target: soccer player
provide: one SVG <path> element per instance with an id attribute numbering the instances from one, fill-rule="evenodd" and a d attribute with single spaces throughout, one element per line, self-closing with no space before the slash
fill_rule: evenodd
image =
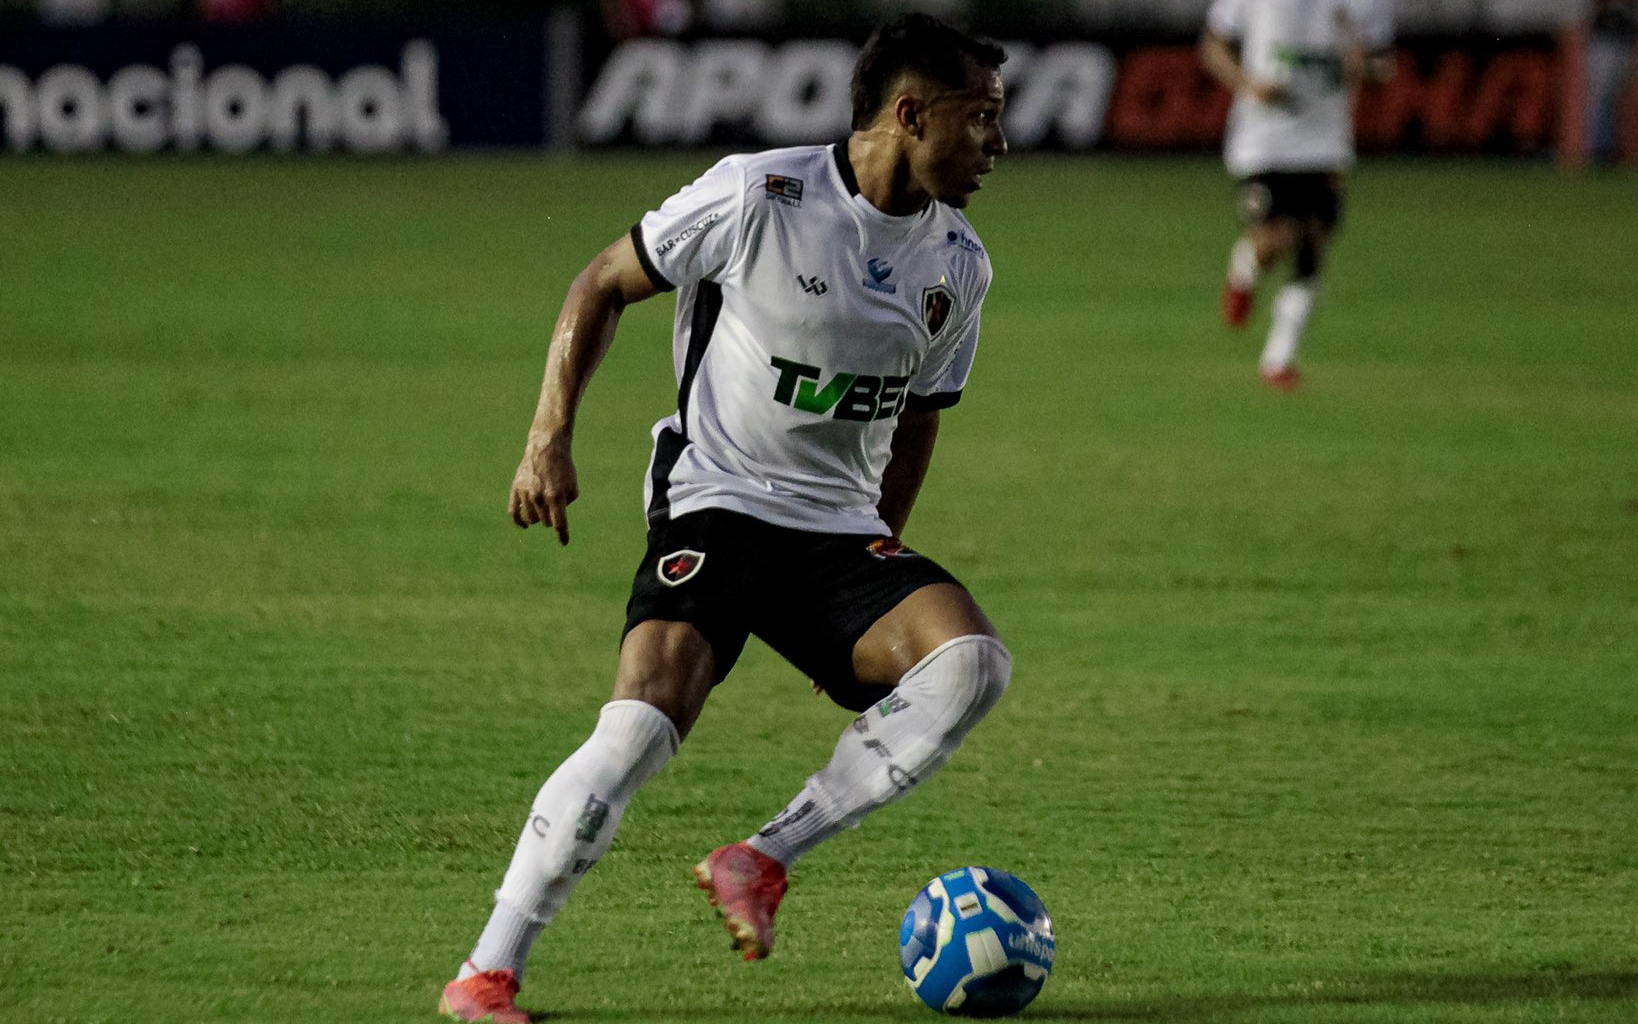
<path id="1" fill-rule="evenodd" d="M 991 269 L 984 247 L 962 212 L 1007 147 L 1001 126 L 1003 50 L 924 15 L 904 15 L 876 30 L 858 58 L 852 85 L 853 131 L 842 143 L 727 157 L 602 251 L 573 282 L 554 330 L 540 399 L 509 500 L 516 524 L 550 526 L 565 545 L 578 482 L 570 451 L 578 405 L 627 305 L 676 289 L 673 347 L 679 409 L 658 424 L 645 487 L 649 545 L 635 575 L 612 694 L 589 738 L 545 781 L 527 817 L 488 924 L 441 1000 L 440 1010 L 460 1020 L 526 1021 L 514 1001 L 531 945 L 608 847 L 632 794 L 664 767 L 753 633 L 794 664 L 839 705 L 864 713 L 843 730 L 830 761 L 758 834 L 714 850 L 692 870 L 747 961 L 768 956 L 789 866 L 807 852 L 928 779 L 999 699 L 1010 680 L 1011 656 L 972 597 L 946 570 L 898 541 L 930 462 L 942 410 L 958 402 L 972 366 Z"/>
<path id="2" fill-rule="evenodd" d="M 1392 15 L 1387 0 L 1212 0 L 1201 42 L 1201 55 L 1209 72 L 1235 95 L 1225 142 L 1226 167 L 1240 181 L 1239 206 L 1245 229 L 1232 250 L 1223 296 L 1222 317 L 1231 328 L 1248 323 L 1260 274 L 1289 258 L 1293 263 L 1293 275 L 1274 298 L 1270 330 L 1258 364 L 1263 381 L 1276 388 L 1291 391 L 1301 383 L 1295 357 L 1318 295 L 1322 267 L 1342 209 L 1344 174 L 1355 162 L 1351 104 L 1355 88 L 1366 79 L 1384 80 L 1391 72 Z"/>

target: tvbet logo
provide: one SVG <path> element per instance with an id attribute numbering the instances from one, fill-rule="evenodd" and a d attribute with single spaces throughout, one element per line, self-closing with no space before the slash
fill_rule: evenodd
<path id="1" fill-rule="evenodd" d="M 816 414 L 832 413 L 834 419 L 864 422 L 891 418 L 901 412 L 906 400 L 909 377 L 838 373 L 822 389 L 818 385 L 823 371 L 817 367 L 773 356 L 770 364 L 781 372 L 773 397 L 776 402 Z"/>
<path id="2" fill-rule="evenodd" d="M 302 148 L 325 152 L 339 145 L 353 152 L 386 152 L 412 147 L 426 152 L 444 149 L 449 127 L 438 110 L 437 51 L 429 41 L 416 39 L 403 46 L 399 76 L 379 64 L 354 67 L 336 79 L 310 64 L 290 66 L 269 79 L 244 64 L 229 64 L 206 73 L 200 48 L 188 43 L 174 48 L 168 71 L 146 64 L 127 65 L 112 74 L 104 85 L 90 69 L 73 63 L 51 66 L 33 83 L 15 67 L 0 65 L 0 103 L 6 143 L 11 150 L 27 150 L 37 143 L 53 152 L 84 152 L 107 148 L 149 153 L 170 146 L 186 152 L 205 146 L 238 154 L 266 145 L 279 152 Z"/>

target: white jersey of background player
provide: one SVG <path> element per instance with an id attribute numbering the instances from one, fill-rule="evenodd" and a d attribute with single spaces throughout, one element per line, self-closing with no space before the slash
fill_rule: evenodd
<path id="1" fill-rule="evenodd" d="M 1392 39 L 1392 12 L 1388 0 L 1213 0 L 1202 41 L 1202 56 L 1210 73 L 1235 93 L 1225 141 L 1225 163 L 1241 183 L 1240 207 L 1246 230 L 1234 248 L 1224 291 L 1223 314 L 1229 326 L 1240 327 L 1249 321 L 1258 274 L 1291 254 L 1295 261 L 1294 276 L 1275 299 L 1273 321 L 1259 366 L 1265 382 L 1289 390 L 1300 382 L 1294 359 L 1315 300 L 1324 255 L 1341 214 L 1344 172 L 1355 164 L 1352 118 L 1354 87 L 1368 78 L 1385 78 L 1390 68 L 1382 56 Z"/>

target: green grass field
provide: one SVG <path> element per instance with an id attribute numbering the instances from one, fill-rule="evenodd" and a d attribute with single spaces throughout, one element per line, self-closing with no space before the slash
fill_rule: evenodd
<path id="1" fill-rule="evenodd" d="M 941 776 L 798 866 L 773 960 L 740 964 L 687 873 L 699 855 L 762 824 L 823 761 L 848 718 L 754 644 L 676 761 L 634 802 L 614 849 L 538 947 L 522 1003 L 565 1021 L 930 1022 L 898 977 L 896 928 L 905 903 L 934 873 L 970 862 L 1007 867 L 1035 885 L 1054 913 L 1059 965 L 1029 1020 L 1123 1022 L 1629 1022 L 1638 1018 L 1638 301 L 1638 180 L 1481 162 L 1365 166 L 1305 353 L 1309 387 L 1292 397 L 1261 389 L 1253 370 L 1263 325 L 1233 336 L 1215 322 L 1218 280 L 1233 230 L 1230 187 L 1213 162 L 1010 160 L 970 211 L 997 264 L 974 386 L 946 420 L 940 454 L 907 537 L 967 580 L 1016 652 L 1014 689 Z M 522 158 L 437 162 L 0 160 L 0 1021 L 422 1021 L 472 943 L 539 780 L 584 737 L 608 691 L 627 584 L 642 545 L 640 488 L 650 423 L 672 409 L 668 298 L 634 308 L 588 399 L 578 436 L 582 491 L 569 550 L 507 522 L 504 502 L 537 390 L 547 330 L 570 276 L 709 158 L 558 163 Z"/>

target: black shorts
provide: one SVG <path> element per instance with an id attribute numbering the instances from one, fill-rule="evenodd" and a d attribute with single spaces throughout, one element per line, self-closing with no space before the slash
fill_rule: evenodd
<path id="1" fill-rule="evenodd" d="M 1320 171 L 1316 172 L 1267 172 L 1242 179 L 1239 184 L 1239 207 L 1242 220 L 1247 226 L 1257 226 L 1281 219 L 1316 221 L 1329 230 L 1340 223 L 1343 204 L 1342 174 L 1336 172 Z"/>
<path id="2" fill-rule="evenodd" d="M 913 592 L 932 583 L 960 583 L 935 562 L 887 538 L 871 535 L 815 533 L 776 526 L 737 512 L 709 509 L 651 523 L 647 551 L 635 574 L 624 633 L 647 620 L 682 621 L 695 625 L 714 649 L 716 682 L 728 676 L 749 635 L 755 635 L 820 685 L 835 703 L 859 712 L 886 697 L 892 687 L 861 683 L 852 671 L 852 648 L 874 623 Z"/>

